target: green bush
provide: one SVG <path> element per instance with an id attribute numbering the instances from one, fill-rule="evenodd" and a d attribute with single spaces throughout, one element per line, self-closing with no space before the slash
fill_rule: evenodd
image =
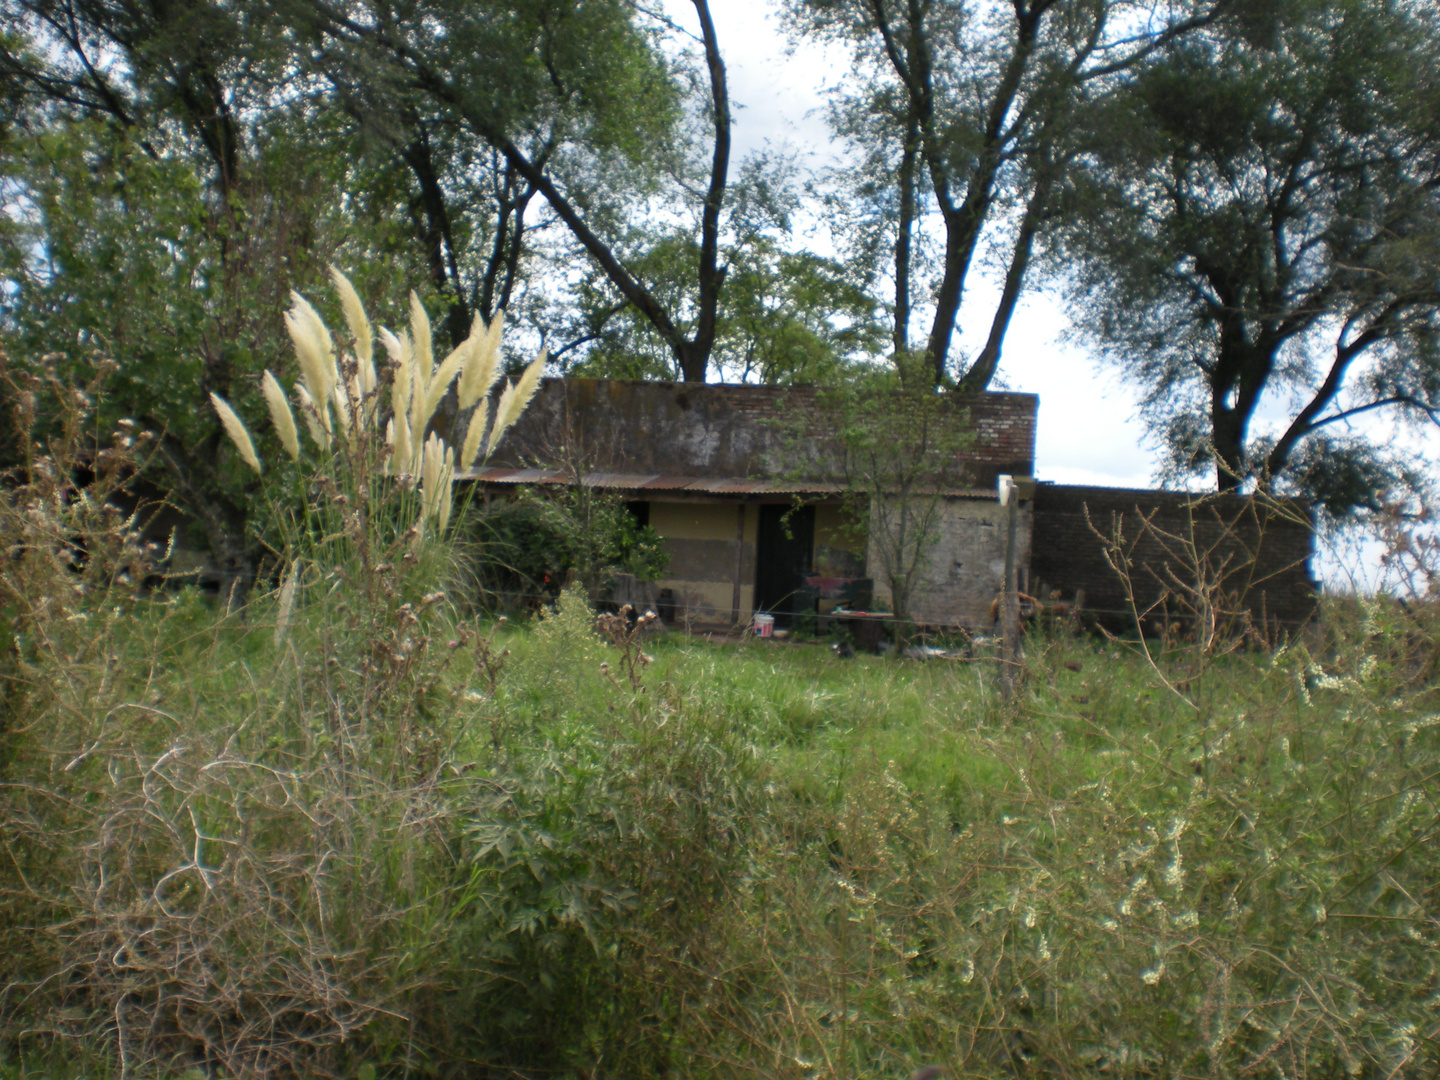
<path id="1" fill-rule="evenodd" d="M 618 573 L 630 574 L 647 583 L 660 579 L 669 558 L 655 529 L 639 523 L 619 497 L 581 490 L 537 491 L 522 487 L 511 498 L 497 497 L 473 515 L 478 568 L 485 592 L 493 598 L 521 597 L 533 602 L 557 596 L 572 574 L 593 594 L 602 594 Z"/>

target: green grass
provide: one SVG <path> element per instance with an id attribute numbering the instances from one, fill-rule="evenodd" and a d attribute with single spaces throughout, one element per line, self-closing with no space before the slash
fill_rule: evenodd
<path id="1" fill-rule="evenodd" d="M 478 623 L 447 608 L 367 607 L 318 590 L 277 643 L 272 599 L 225 619 L 193 594 L 105 610 L 106 635 L 60 620 L 44 649 L 22 634 L 4 737 L 0 940 L 17 971 L 0 995 L 0 1076 L 134 1075 L 439 1075 L 893 1077 L 935 1060 L 956 1076 L 1404 1076 L 1436 1067 L 1440 813 L 1430 795 L 1440 762 L 1434 623 L 1386 607 L 1331 609 L 1326 628 L 1283 652 L 1200 657 L 1182 644 L 1149 663 L 1134 645 L 1032 635 L 1022 694 L 1003 702 L 989 662 L 839 659 L 823 646 L 646 635 L 619 649 L 596 635 L 589 610 L 573 599 L 534 625 Z M 626 649 L 648 653 L 637 692 L 625 674 Z"/>

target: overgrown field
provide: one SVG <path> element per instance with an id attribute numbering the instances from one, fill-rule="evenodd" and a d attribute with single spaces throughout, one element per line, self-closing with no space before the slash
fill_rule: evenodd
<path id="1" fill-rule="evenodd" d="M 933 1062 L 953 1077 L 1403 1077 L 1437 1073 L 1440 1012 L 1436 777 L 1440 777 L 1440 621 L 1432 602 L 1334 601 L 1316 626 L 1284 645 L 1214 635 L 1147 648 L 1041 628 L 1031 635 L 1020 693 L 1002 700 L 993 660 L 840 659 L 823 647 L 671 638 L 593 611 L 578 592 L 523 626 L 471 612 L 462 551 L 445 531 L 449 488 L 398 471 L 361 394 L 348 432 L 272 491 L 273 574 L 243 604 L 164 586 L 157 552 L 121 506 L 146 435 L 123 423 L 98 452 L 86 395 L 54 385 L 59 419 L 0 492 L 0 1077 L 643 1077 L 890 1078 Z M 18 387 L 15 429 L 28 433 L 42 385 Z"/>
<path id="2" fill-rule="evenodd" d="M 195 593 L 119 601 L 119 586 L 30 596 L 11 574 L 3 753 L 0 949 L 6 957 L 0 1075 L 675 1076 L 898 1077 L 931 1062 L 955 1076 L 1424 1076 L 1440 1067 L 1435 779 L 1440 762 L 1435 623 L 1388 603 L 1332 604 L 1323 628 L 1275 652 L 1238 652 L 1206 666 L 1182 644 L 1150 665 L 1130 646 L 1056 634 L 1029 640 L 1029 679 L 1019 702 L 1001 703 L 988 662 L 838 659 L 824 647 L 647 636 L 595 618 L 577 594 L 529 627 L 472 620 L 449 598 L 369 600 L 317 567 L 278 634 L 278 595 L 227 616 Z"/>

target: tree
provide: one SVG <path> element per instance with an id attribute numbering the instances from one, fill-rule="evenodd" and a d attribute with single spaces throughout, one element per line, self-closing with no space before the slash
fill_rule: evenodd
<path id="1" fill-rule="evenodd" d="M 785 251 L 782 236 L 755 235 L 724 251 L 728 272 L 726 289 L 718 313 L 710 369 L 733 381 L 778 385 L 830 385 L 844 380 L 847 367 L 875 355 L 883 345 L 883 330 L 877 320 L 877 302 L 855 283 L 842 265 L 809 252 Z M 569 369 L 575 374 L 617 378 L 683 379 L 662 339 L 636 310 L 613 304 L 610 291 L 592 278 L 582 289 L 583 317 L 589 320 L 590 332 L 575 337 L 591 344 L 583 360 Z M 684 234 L 659 237 L 645 258 L 636 262 L 686 326 L 696 313 L 686 298 L 685 270 L 695 255 L 692 241 Z"/>
<path id="2" fill-rule="evenodd" d="M 1179 474 L 1214 467 L 1218 489 L 1274 484 L 1315 497 L 1332 516 L 1379 504 L 1379 493 L 1405 470 L 1379 446 L 1345 430 L 1348 420 L 1382 411 L 1434 421 L 1440 402 L 1440 30 L 1433 16 L 1397 0 L 1296 0 L 1266 34 L 1198 34 L 1111 99 L 1090 151 L 1094 188 L 1072 192 L 1085 211 L 1060 251 L 1080 261 L 1076 314 L 1081 327 L 1146 388 L 1145 412 Z M 1262 422 L 1264 411 L 1284 413 L 1277 425 Z"/>
<path id="3" fill-rule="evenodd" d="M 817 480 L 841 484 L 846 514 L 867 557 L 868 572 L 889 596 L 900 651 L 912 620 L 914 601 L 932 563 L 945 510 L 946 494 L 963 474 L 960 456 L 973 445 L 974 437 L 963 395 L 937 393 L 919 373 L 871 368 L 855 372 L 854 377 L 821 392 L 818 428 L 813 417 L 795 422 L 793 478 L 799 483 Z"/>
<path id="4" fill-rule="evenodd" d="M 102 421 L 128 415 L 163 433 L 154 478 L 190 515 L 216 563 L 247 577 L 261 548 L 250 524 L 253 480 L 235 468 L 204 396 L 213 391 L 255 410 L 260 369 L 289 363 L 282 316 L 292 288 L 315 295 L 325 281 L 327 264 L 365 268 L 355 282 L 367 299 L 403 295 L 409 285 L 446 305 L 449 337 L 463 341 L 476 311 L 490 318 L 522 291 L 535 258 L 526 212 L 535 192 L 495 152 L 442 111 L 370 112 L 343 84 L 304 77 L 295 35 L 260 6 L 209 0 L 120 4 L 94 0 L 0 0 L 6 32 L 0 38 L 0 162 L 8 213 L 0 218 L 0 325 L 18 358 L 71 350 L 80 334 L 121 365 L 108 387 Z"/>
<path id="5" fill-rule="evenodd" d="M 849 174 L 848 192 L 861 195 L 872 209 L 867 255 L 879 261 L 889 240 L 894 352 L 898 356 L 912 351 L 910 328 L 925 267 L 924 232 L 930 207 L 938 221 L 941 251 L 935 261 L 932 319 L 922 352 L 934 383 L 974 391 L 986 389 L 998 370 L 1003 341 L 1030 266 L 1036 239 L 1055 215 L 1054 188 L 1071 161 L 1070 134 L 1080 125 L 1090 96 L 1170 44 L 1220 16 L 1226 0 L 1179 0 L 1161 5 L 1141 0 L 788 0 L 797 33 L 848 43 L 854 49 L 857 90 L 837 102 L 831 118 L 836 130 L 861 150 L 861 166 Z M 970 275 L 987 240 L 1008 248 L 1003 289 L 984 349 L 967 365 L 951 365 L 952 333 Z"/>
<path id="6" fill-rule="evenodd" d="M 273 0 L 279 10 L 304 23 L 313 35 L 311 61 L 316 70 L 368 100 L 370 110 L 443 112 L 502 156 L 507 167 L 542 197 L 623 300 L 642 314 L 665 344 L 685 380 L 704 381 L 714 347 L 720 299 L 727 271 L 720 261 L 724 206 L 730 167 L 730 108 L 725 69 L 707 0 L 692 0 L 699 22 L 706 91 L 702 110 L 711 148 L 704 182 L 693 184 L 685 154 L 694 141 L 683 138 L 679 85 L 669 65 L 637 22 L 635 6 L 619 0 L 582 4 L 552 0 L 503 5 L 445 0 L 404 4 L 373 0 L 354 8 L 306 0 Z M 671 192 L 698 201 L 695 255 L 685 283 L 696 314 L 689 327 L 642 276 L 627 248 L 625 203 L 636 198 L 620 181 L 651 183 L 650 165 L 658 155 L 675 176 Z"/>
<path id="7" fill-rule="evenodd" d="M 98 424 L 129 416 L 159 434 L 153 479 L 197 526 L 191 542 L 209 549 L 214 563 L 243 582 L 252 575 L 262 547 L 250 527 L 254 482 L 233 460 L 205 397 L 211 391 L 254 408 L 260 370 L 288 354 L 282 317 L 291 287 L 313 292 L 330 262 L 372 261 L 411 277 L 404 177 L 391 160 L 366 154 L 360 138 L 325 103 L 278 92 L 284 51 L 249 10 L 197 0 L 165 5 L 116 5 L 68 0 L 2 0 L 10 31 L 0 44 L 0 81 L 12 106 L 0 148 L 7 213 L 0 215 L 0 325 L 17 361 L 64 353 L 60 374 L 84 383 L 85 354 L 96 350 L 119 364 L 99 407 Z M 353 192 L 341 206 L 336 192 Z"/>

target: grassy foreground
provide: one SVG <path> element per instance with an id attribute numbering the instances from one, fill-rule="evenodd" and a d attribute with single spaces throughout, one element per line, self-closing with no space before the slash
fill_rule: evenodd
<path id="1" fill-rule="evenodd" d="M 104 588 L 63 590 L 66 577 L 8 579 L 9 641 L 0 750 L 0 1076 L 900 1077 L 929 1062 L 958 1077 L 1387 1077 L 1433 1075 L 1440 1063 L 1440 860 L 1435 851 L 1440 744 L 1435 621 L 1386 603 L 1332 605 L 1323 628 L 1282 650 L 1202 657 L 1181 646 L 1152 664 L 1129 647 L 1060 635 L 1030 639 L 1028 683 L 1019 702 L 1002 704 L 987 663 L 836 658 L 824 648 L 751 642 L 727 647 L 600 624 L 576 595 L 530 627 L 475 621 L 438 594 L 353 590 L 317 567 L 291 601 L 271 595 L 228 617 L 194 594 L 119 601 L 113 572 Z"/>

